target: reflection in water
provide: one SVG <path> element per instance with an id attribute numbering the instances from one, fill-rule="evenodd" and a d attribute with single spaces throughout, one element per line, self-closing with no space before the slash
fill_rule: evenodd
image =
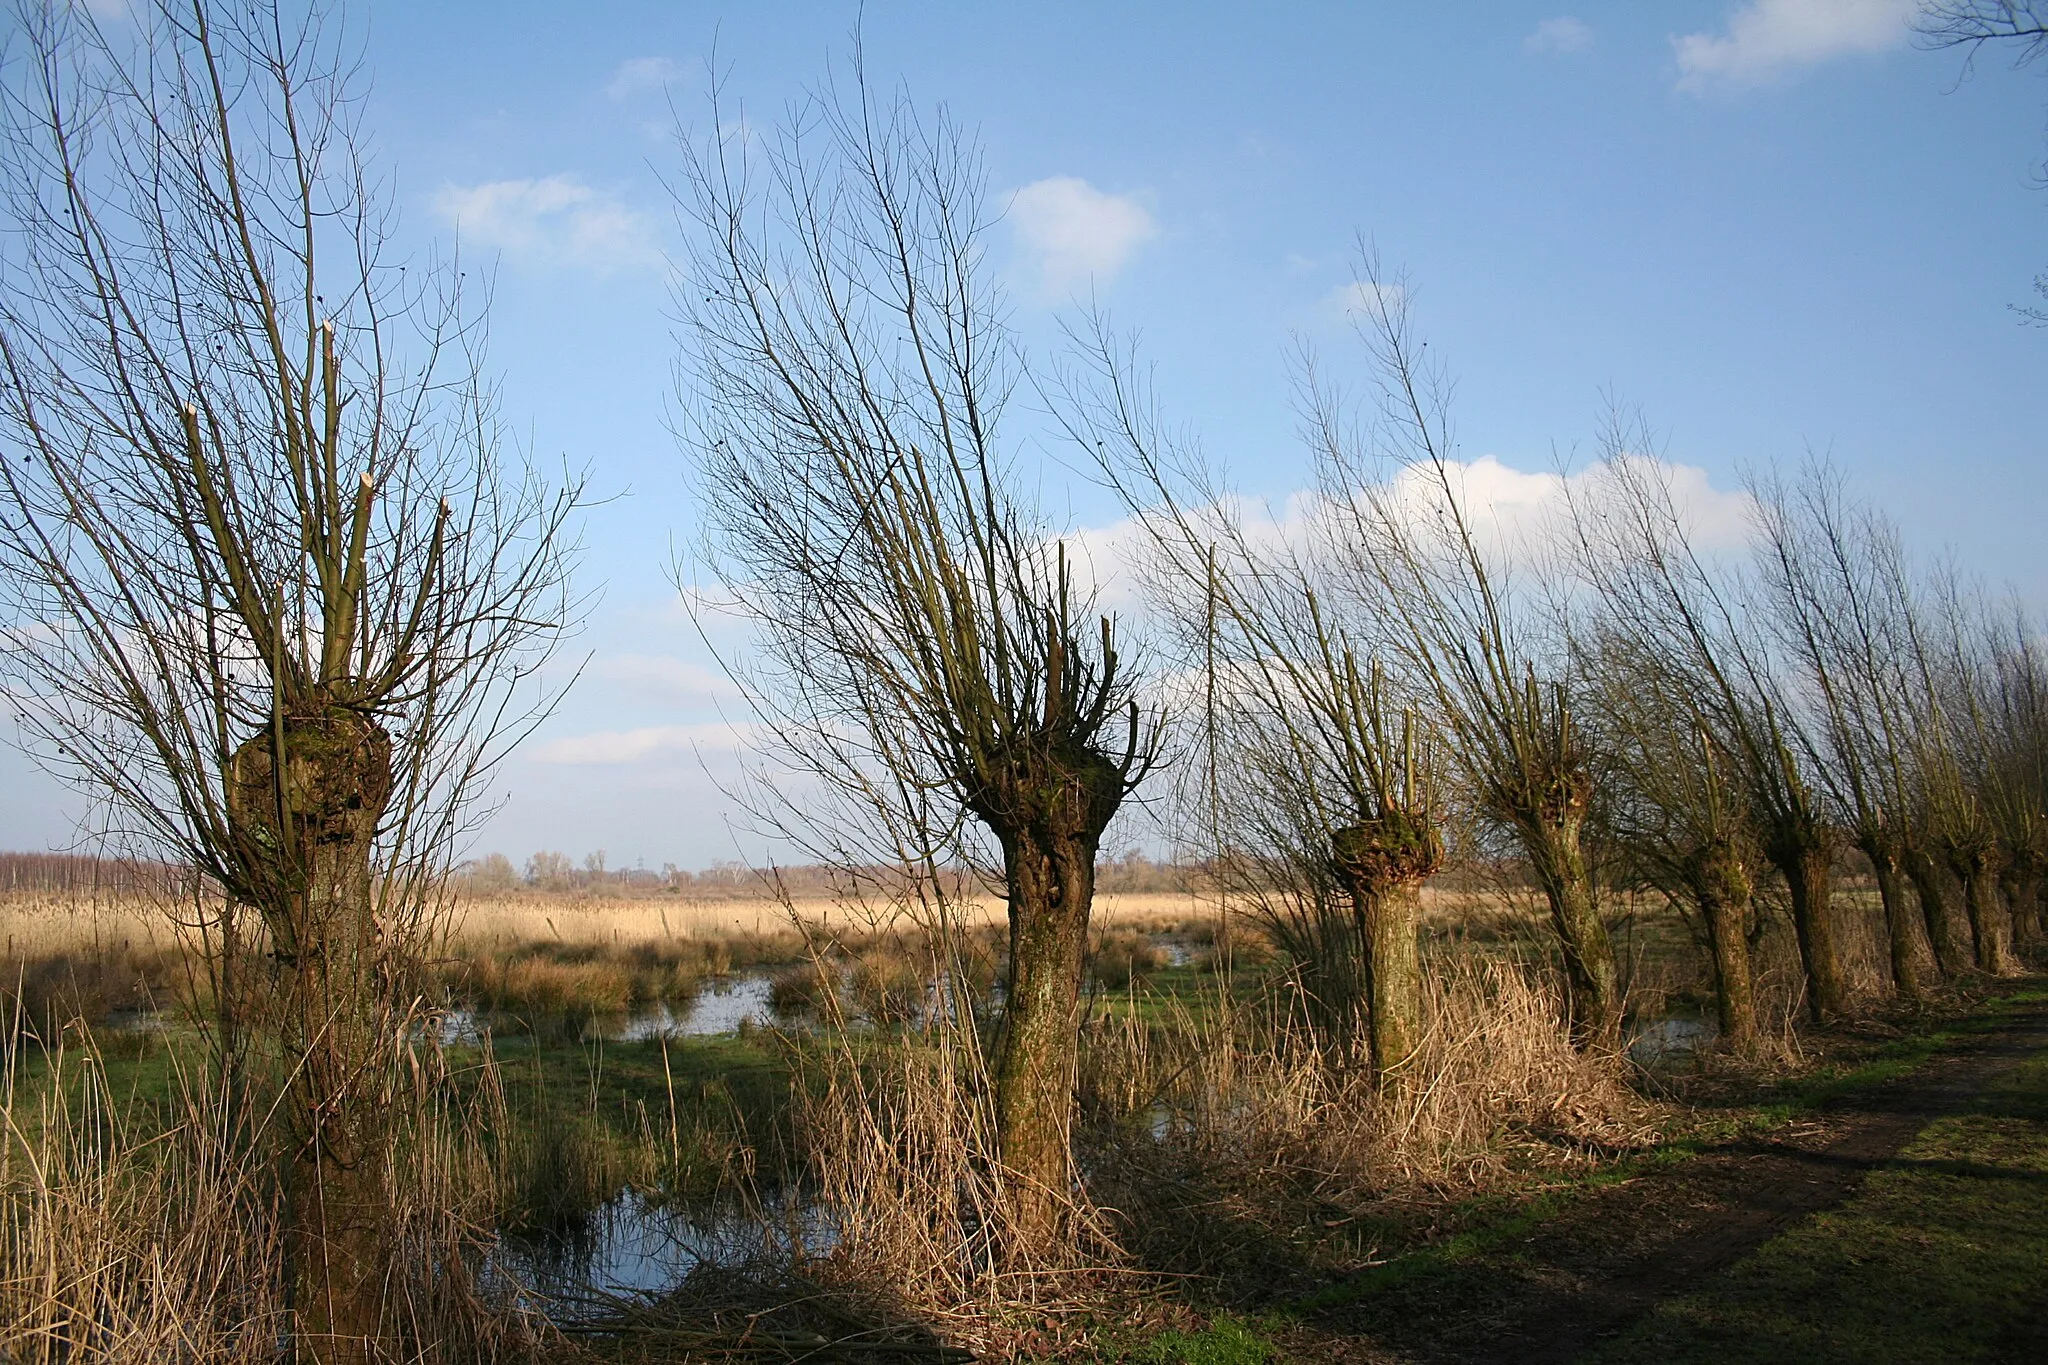
<path id="1" fill-rule="evenodd" d="M 578 1299 L 587 1301 L 581 1315 L 604 1305 L 589 1300 L 625 1296 L 655 1296 L 673 1289 L 699 1265 L 731 1266 L 770 1254 L 778 1258 L 828 1252 L 835 1240 L 828 1220 L 813 1206 L 749 1208 L 731 1206 L 677 1207 L 652 1202 L 628 1189 L 566 1228 L 544 1232 L 501 1235 L 485 1256 L 485 1279 L 508 1281 L 520 1291 L 545 1301 L 556 1321 L 573 1321 L 579 1316 Z"/>
<path id="2" fill-rule="evenodd" d="M 665 1001 L 631 1019 L 613 1036 L 616 1041 L 635 1042 L 664 1038 L 712 1036 L 736 1032 L 745 1024 L 765 1026 L 774 1018 L 771 978 L 760 972 L 722 979 L 700 991 L 689 1008 L 678 1015 Z"/>
<path id="3" fill-rule="evenodd" d="M 1670 1016 L 1645 1024 L 1628 1046 L 1628 1054 L 1638 1065 L 1649 1067 L 1689 1059 L 1712 1044 L 1718 1037 L 1718 1025 L 1710 1019 L 1694 1016 Z"/>

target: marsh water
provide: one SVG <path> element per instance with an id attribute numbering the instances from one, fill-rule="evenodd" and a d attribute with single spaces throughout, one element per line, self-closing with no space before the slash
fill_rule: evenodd
<path id="1" fill-rule="evenodd" d="M 1643 1023 L 1628 1044 L 1627 1051 L 1631 1060 L 1649 1070 L 1666 1069 L 1689 1064 L 1704 1050 L 1710 1048 L 1719 1036 L 1718 1026 L 1713 1019 L 1691 1014 L 1674 1014 Z"/>
<path id="2" fill-rule="evenodd" d="M 762 1257 L 830 1251 L 834 1239 L 830 1222 L 815 1205 L 787 1202 L 765 1206 L 672 1204 L 654 1201 L 629 1188 L 563 1228 L 500 1234 L 485 1255 L 486 1275 L 509 1282 L 560 1322 L 590 1317 L 625 1299 L 654 1297 L 671 1290 L 700 1265 L 735 1265 Z"/>

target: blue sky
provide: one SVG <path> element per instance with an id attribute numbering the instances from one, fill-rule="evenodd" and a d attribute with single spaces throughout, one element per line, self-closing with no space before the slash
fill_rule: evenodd
<path id="1" fill-rule="evenodd" d="M 373 82 L 366 116 L 412 241 L 459 234 L 471 269 L 496 274 L 493 351 L 508 416 L 537 455 L 585 464 L 609 502 L 590 516 L 585 578 L 605 594 L 581 642 L 591 665 L 558 714 L 502 773 L 503 804 L 475 851 L 606 850 L 612 862 L 696 866 L 743 853 L 699 756 L 721 766 L 721 688 L 666 582 L 671 542 L 691 535 L 692 514 L 665 419 L 673 357 L 663 259 L 679 245 L 660 175 L 674 166 L 675 119 L 703 128 L 709 63 L 752 122 L 772 122 L 861 28 L 869 72 L 978 131 L 1004 220 L 997 255 L 1026 342 L 1049 347 L 1061 309 L 1090 288 L 1119 324 L 1140 330 L 1165 404 L 1249 490 L 1279 498 L 1303 484 L 1285 361 L 1291 336 L 1313 339 L 1346 366 L 1343 296 L 1356 233 L 1409 275 L 1419 324 L 1457 376 L 1461 455 L 1535 472 L 1590 441 L 1607 393 L 1644 409 L 1674 459 L 1732 490 L 1744 468 L 1829 451 L 1928 553 L 1952 545 L 1967 562 L 2048 606 L 2038 527 L 2048 478 L 2048 333 L 2014 314 L 2048 263 L 2048 80 L 1989 51 L 1966 80 L 1960 55 L 1915 48 L 1900 0 L 1708 0 L 1668 4 L 890 5 L 818 4 L 371 4 L 358 6 Z M 64 842 L 77 801 L 0 755 L 0 845 L 29 849 Z M 1078 525 L 1104 525 L 1115 512 L 1055 460 L 1032 449 L 1047 501 Z"/>

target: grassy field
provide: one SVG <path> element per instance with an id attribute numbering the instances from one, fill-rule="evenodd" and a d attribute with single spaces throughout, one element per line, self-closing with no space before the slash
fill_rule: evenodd
<path id="1" fill-rule="evenodd" d="M 1654 1359 L 1678 1365 L 1720 1365 L 1774 1358 L 1810 1361 L 1816 1365 L 1883 1360 L 1906 1364 L 2048 1360 L 2048 1055 L 2026 1062 L 1982 1092 L 1964 1113 L 1937 1120 L 1869 1177 L 1860 1194 L 1784 1233 L 1732 1268 L 1681 1296 L 1659 1304 L 1639 1324 L 1588 1359 L 1614 1363 Z"/>

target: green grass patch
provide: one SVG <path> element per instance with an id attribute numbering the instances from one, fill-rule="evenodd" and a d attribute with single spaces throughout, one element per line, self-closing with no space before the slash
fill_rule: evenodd
<path id="1" fill-rule="evenodd" d="M 1826 1365 L 1832 1362 L 1967 1362 L 2048 1358 L 2048 1058 L 2036 1058 L 1987 1091 L 1970 1112 L 1937 1121 L 1867 1181 L 1857 1197 L 1786 1232 L 1693 1293 L 1660 1305 L 1631 1331 L 1588 1357 L 1601 1363 L 1653 1359 L 1675 1365 L 1779 1359 Z"/>
<path id="2" fill-rule="evenodd" d="M 1553 1181 L 1539 1191 L 1482 1194 L 1456 1203 L 1440 1222 L 1457 1229 L 1451 1235 L 1363 1270 L 1321 1290 L 1289 1302 L 1280 1312 L 1291 1318 L 1348 1305 L 1438 1277 L 1445 1277 L 1532 1234 L 1589 1193 L 1675 1166 L 1732 1140 L 1766 1133 L 1845 1098 L 1905 1076 L 1968 1036 L 1997 1031 L 2018 1007 L 2048 1000 L 2048 991 L 2030 987 L 1986 1002 L 1973 1014 L 1937 1030 L 1888 1042 L 1854 1065 L 1826 1068 L 1775 1086 L 1764 1100 L 1690 1129 L 1643 1152 L 1626 1155 L 1586 1173 Z"/>
<path id="3" fill-rule="evenodd" d="M 1171 1331 L 1159 1334 L 1129 1358 L 1151 1365 L 1262 1365 L 1277 1358 L 1279 1353 L 1273 1342 L 1244 1320 L 1225 1314 L 1215 1318 L 1202 1330 L 1193 1332 Z"/>

